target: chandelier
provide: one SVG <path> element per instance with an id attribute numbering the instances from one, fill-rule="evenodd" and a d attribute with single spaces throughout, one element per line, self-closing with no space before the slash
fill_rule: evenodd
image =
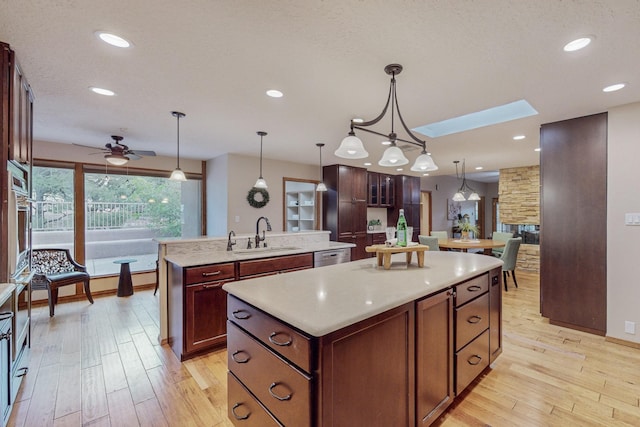
<path id="1" fill-rule="evenodd" d="M 481 199 L 477 192 L 468 185 L 466 181 L 465 168 L 465 161 L 463 158 L 462 173 L 462 184 L 460 188 L 454 195 L 452 199 L 453 201 L 457 201 L 459 202 L 467 200 L 472 201 L 477 201 L 481 200 Z M 456 176 L 458 180 L 461 177 L 458 174 L 458 165 L 459 161 L 455 159 L 454 163 L 456 167 Z M 464 197 L 467 193 L 469 194 L 468 198 Z"/>
<path id="2" fill-rule="evenodd" d="M 422 152 L 416 159 L 411 168 L 412 171 L 420 172 L 433 171 L 438 169 L 430 155 L 426 150 L 426 141 L 420 139 L 413 134 L 406 124 L 400 113 L 396 92 L 396 81 L 395 76 L 401 72 L 403 68 L 400 64 L 389 64 L 384 69 L 387 74 L 391 76 L 390 87 L 387 102 L 379 116 L 369 121 L 359 121 L 352 119 L 350 123 L 350 131 L 334 154 L 339 157 L 349 159 L 360 159 L 368 157 L 368 153 L 364 148 L 362 141 L 355 134 L 355 129 L 371 133 L 385 138 L 385 143 L 389 146 L 378 163 L 380 166 L 395 167 L 407 164 L 409 160 L 405 157 L 403 151 L 397 146 L 396 141 L 416 145 L 422 148 Z M 365 128 L 377 124 L 385 115 L 391 104 L 391 132 L 387 135 Z M 394 128 L 396 111 L 401 125 L 412 140 L 399 139 Z"/>

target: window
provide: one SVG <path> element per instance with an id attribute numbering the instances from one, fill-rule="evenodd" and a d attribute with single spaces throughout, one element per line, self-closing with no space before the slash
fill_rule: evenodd
<path id="1" fill-rule="evenodd" d="M 81 177 L 75 177 L 74 164 L 55 165 L 41 161 L 39 166 L 33 166 L 32 244 L 34 248 L 45 247 L 69 248 L 74 254 L 74 241 L 76 234 L 84 242 L 85 252 L 84 263 L 92 276 L 118 275 L 120 266 L 113 262 L 118 259 L 136 259 L 130 264 L 131 272 L 155 270 L 158 250 L 155 238 L 178 237 L 195 237 L 201 235 L 201 179 L 190 179 L 185 182 L 174 182 L 151 171 L 120 168 L 116 171 L 100 172 L 99 167 L 85 165 L 85 170 Z M 75 229 L 78 212 L 83 213 L 85 227 L 80 230 Z M 84 187 L 84 197 L 74 196 L 74 189 Z"/>

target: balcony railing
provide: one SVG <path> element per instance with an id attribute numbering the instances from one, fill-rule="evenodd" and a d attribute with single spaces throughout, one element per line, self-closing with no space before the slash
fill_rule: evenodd
<path id="1" fill-rule="evenodd" d="M 118 202 L 92 202 L 85 204 L 85 221 L 87 230 L 116 229 L 135 227 L 145 227 L 148 223 L 148 218 L 144 216 L 148 203 Z M 68 231 L 74 229 L 74 207 L 73 202 L 61 202 L 39 201 L 32 204 L 33 210 L 32 227 L 33 231 Z"/>

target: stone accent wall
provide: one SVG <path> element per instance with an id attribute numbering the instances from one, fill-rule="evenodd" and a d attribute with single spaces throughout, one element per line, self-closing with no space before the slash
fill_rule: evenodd
<path id="1" fill-rule="evenodd" d="M 539 166 L 500 169 L 499 187 L 500 221 L 505 224 L 540 224 L 540 170 Z M 518 254 L 517 263 L 517 269 L 525 271 L 539 273 L 540 257 L 540 250 L 539 245 L 521 244 Z"/>
<path id="2" fill-rule="evenodd" d="M 531 272 L 539 273 L 540 259 L 540 249 L 539 245 L 521 244 L 518 253 L 516 264 L 516 269 L 524 271 Z"/>
<path id="3" fill-rule="evenodd" d="M 540 224 L 540 171 L 539 166 L 524 167 L 500 169 L 499 187 L 500 221 L 505 224 Z"/>

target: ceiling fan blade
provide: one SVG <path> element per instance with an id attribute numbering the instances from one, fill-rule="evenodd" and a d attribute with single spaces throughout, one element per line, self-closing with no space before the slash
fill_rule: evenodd
<path id="1" fill-rule="evenodd" d="M 156 154 L 154 151 L 136 150 L 130 150 L 129 149 L 128 154 L 133 154 L 139 156 L 156 156 Z"/>
<path id="2" fill-rule="evenodd" d="M 76 143 L 72 143 L 72 145 L 88 148 L 90 148 L 96 150 L 101 150 L 105 152 L 106 152 L 110 151 L 104 148 L 106 147 L 98 147 L 85 145 Z"/>
<path id="3" fill-rule="evenodd" d="M 124 156 L 128 158 L 131 160 L 138 160 L 142 158 L 142 157 L 137 155 L 137 154 L 129 152 Z"/>

